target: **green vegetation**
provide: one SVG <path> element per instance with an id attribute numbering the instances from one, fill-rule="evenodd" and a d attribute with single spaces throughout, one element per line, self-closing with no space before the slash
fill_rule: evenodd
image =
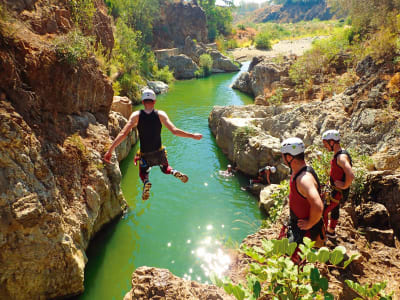
<path id="1" fill-rule="evenodd" d="M 268 214 L 268 218 L 264 220 L 263 221 L 261 227 L 263 228 L 267 228 L 271 227 L 272 224 L 276 222 L 280 215 L 282 211 L 284 206 L 288 199 L 289 193 L 289 181 L 287 180 L 283 180 L 285 181 L 281 181 L 278 187 L 277 191 L 274 192 L 271 196 L 271 198 L 274 202 L 273 206 L 271 207 L 267 213 Z"/>
<path id="2" fill-rule="evenodd" d="M 72 19 L 75 23 L 79 27 L 86 30 L 90 30 L 93 26 L 93 17 L 96 10 L 94 6 L 94 4 L 92 0 L 70 0 L 69 3 L 68 2 L 71 11 L 71 15 Z"/>
<path id="3" fill-rule="evenodd" d="M 308 238 L 304 238 L 303 243 L 298 246 L 300 250 L 299 255 L 302 263 L 299 265 L 294 264 L 290 258 L 297 247 L 297 243 L 290 243 L 287 238 L 280 240 L 262 240 L 262 247 L 252 247 L 243 246 L 241 251 L 256 262 L 250 264 L 250 271 L 246 278 L 248 282 L 235 285 L 230 279 L 225 278 L 221 280 L 215 276 L 210 276 L 213 283 L 220 287 L 223 287 L 228 294 L 233 294 L 238 300 L 245 299 L 255 300 L 268 295 L 275 299 L 292 299 L 296 300 L 315 299 L 334 299 L 332 294 L 328 292 L 329 284 L 328 279 L 322 276 L 316 265 L 325 264 L 332 268 L 346 268 L 351 262 L 359 257 L 359 254 L 353 254 L 344 262 L 346 250 L 343 246 L 339 246 L 330 251 L 326 246 L 319 249 L 312 249 L 315 243 Z"/>
<path id="4" fill-rule="evenodd" d="M 202 54 L 199 59 L 199 65 L 200 69 L 199 70 L 195 72 L 196 77 L 205 77 L 210 75 L 212 71 L 213 60 L 211 56 L 210 55 L 205 53 L 206 54 Z"/>
<path id="5" fill-rule="evenodd" d="M 71 30 L 68 34 L 61 36 L 57 37 L 54 42 L 55 50 L 58 57 L 61 61 L 64 61 L 71 65 L 75 66 L 81 61 L 87 59 L 91 55 L 92 45 L 94 39 L 90 37 L 84 36 L 79 29 Z"/>
<path id="6" fill-rule="evenodd" d="M 247 143 L 248 145 L 249 138 L 256 135 L 257 131 L 254 127 L 250 126 L 244 126 L 242 127 L 238 127 L 233 133 L 234 152 L 236 153 L 245 150 Z"/>
<path id="7" fill-rule="evenodd" d="M 255 47 L 258 49 L 268 50 L 271 49 L 272 45 L 271 44 L 271 38 L 268 32 L 262 32 L 258 34 L 257 35 L 255 39 Z"/>
<path id="8" fill-rule="evenodd" d="M 232 8 L 233 4 L 232 1 L 224 1 L 228 5 L 223 7 L 216 5 L 216 0 L 199 0 L 198 2 L 200 6 L 204 9 L 207 19 L 208 37 L 211 42 L 215 41 L 216 37 L 220 34 L 226 36 L 230 34 L 232 30 Z"/>
<path id="9" fill-rule="evenodd" d="M 354 282 L 351 280 L 345 280 L 346 284 L 361 297 L 355 299 L 365 300 L 371 299 L 387 300 L 391 300 L 393 295 L 393 291 L 391 294 L 387 295 L 382 291 L 386 288 L 386 282 L 381 282 L 370 285 L 369 284 L 361 285 L 358 283 Z"/>

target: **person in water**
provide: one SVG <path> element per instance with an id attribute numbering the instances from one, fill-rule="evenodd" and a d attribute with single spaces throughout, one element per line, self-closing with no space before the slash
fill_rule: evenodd
<path id="1" fill-rule="evenodd" d="M 324 205 L 320 195 L 320 185 L 318 177 L 312 167 L 306 165 L 304 158 L 304 153 L 305 147 L 303 141 L 298 138 L 290 138 L 283 141 L 281 149 L 282 157 L 285 163 L 290 167 L 291 172 L 289 198 L 290 216 L 287 233 L 287 236 L 290 242 L 302 243 L 304 237 L 309 237 L 311 240 L 316 241 L 315 246 L 320 247 L 325 243 L 325 230 L 322 217 Z M 293 255 L 292 260 L 296 262 L 299 260 L 298 253 L 298 248 Z"/>
<path id="2" fill-rule="evenodd" d="M 227 170 L 220 170 L 219 173 L 222 177 L 223 176 L 227 177 L 234 176 L 234 172 L 236 172 L 236 169 L 232 168 L 232 165 L 230 164 L 227 165 Z"/>
<path id="3" fill-rule="evenodd" d="M 137 126 L 139 134 L 140 146 L 140 150 L 135 157 L 135 166 L 139 159 L 139 175 L 143 183 L 142 199 L 147 200 L 150 195 L 150 190 L 152 185 L 149 179 L 149 173 L 152 166 L 158 165 L 163 173 L 172 175 L 179 179 L 185 183 L 188 181 L 188 176 L 172 168 L 169 164 L 167 158 L 167 153 L 161 141 L 161 130 L 163 125 L 175 135 L 180 137 L 191 138 L 198 140 L 202 139 L 202 134 L 198 133 L 189 133 L 178 128 L 172 123 L 167 114 L 163 111 L 154 109 L 156 101 L 156 96 L 153 90 L 149 89 L 145 89 L 142 94 L 142 101 L 144 109 L 132 113 L 127 123 L 115 139 L 109 149 L 104 156 L 105 162 L 110 162 L 112 152 L 127 136 L 132 129 Z"/>
<path id="4" fill-rule="evenodd" d="M 331 160 L 330 181 L 330 190 L 331 190 L 325 198 L 324 219 L 326 228 L 326 232 L 329 237 L 335 237 L 335 230 L 339 217 L 339 210 L 340 204 L 347 200 L 349 193 L 350 186 L 355 177 L 352 168 L 352 160 L 349 153 L 345 150 L 341 148 L 340 141 L 340 133 L 336 130 L 328 130 L 323 133 L 322 138 L 324 147 L 329 151 L 334 153 L 333 159 Z M 329 213 L 330 215 L 330 221 L 329 218 Z"/>
<path id="5" fill-rule="evenodd" d="M 276 172 L 276 168 L 273 166 L 266 166 L 264 167 L 259 169 L 258 171 L 258 175 L 257 179 L 250 180 L 250 185 L 251 185 L 255 183 L 260 183 L 264 185 L 268 185 L 271 184 L 270 177 L 271 173 L 275 173 Z"/>

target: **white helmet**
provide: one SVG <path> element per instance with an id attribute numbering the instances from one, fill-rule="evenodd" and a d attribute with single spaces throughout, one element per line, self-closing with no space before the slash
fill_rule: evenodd
<path id="1" fill-rule="evenodd" d="M 339 131 L 335 130 L 326 130 L 322 135 L 322 139 L 325 140 L 331 140 L 338 141 L 340 140 L 340 136 Z"/>
<path id="2" fill-rule="evenodd" d="M 151 100 L 155 101 L 156 100 L 156 96 L 153 90 L 149 89 L 145 89 L 142 91 L 142 95 L 141 99 L 142 101 L 145 100 Z"/>
<path id="3" fill-rule="evenodd" d="M 304 143 L 303 142 L 300 138 L 292 137 L 293 138 L 289 138 L 283 141 L 281 145 L 281 152 L 284 154 L 289 154 L 293 156 L 295 156 L 299 154 L 304 153 L 305 147 Z"/>
<path id="4" fill-rule="evenodd" d="M 276 171 L 276 167 L 272 166 L 270 168 L 271 173 L 275 173 Z"/>

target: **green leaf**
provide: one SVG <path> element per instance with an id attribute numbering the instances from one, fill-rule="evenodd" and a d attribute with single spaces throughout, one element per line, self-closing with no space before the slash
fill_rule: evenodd
<path id="1" fill-rule="evenodd" d="M 310 251 L 307 255 L 307 261 L 311 263 L 313 263 L 317 261 L 317 256 L 314 252 Z"/>
<path id="2" fill-rule="evenodd" d="M 322 290 L 322 291 L 326 292 L 328 289 L 329 284 L 327 278 L 322 277 L 321 279 L 320 277 L 319 284 L 319 285 Z"/>
<path id="3" fill-rule="evenodd" d="M 233 286 L 232 291 L 233 295 L 239 300 L 243 300 L 245 295 L 245 293 L 242 289 L 241 287 L 237 286 Z"/>
<path id="4" fill-rule="evenodd" d="M 233 285 L 230 283 L 228 283 L 224 285 L 224 289 L 228 294 L 232 294 L 233 292 Z"/>
<path id="5" fill-rule="evenodd" d="M 311 271 L 310 276 L 311 281 L 314 282 L 318 282 L 320 278 L 320 273 L 318 269 L 317 268 L 313 268 Z"/>
<path id="6" fill-rule="evenodd" d="M 261 285 L 259 281 L 256 281 L 253 286 L 253 295 L 255 298 L 256 299 L 260 296 L 261 290 Z"/>
<path id="7" fill-rule="evenodd" d="M 354 260 L 358 259 L 360 256 L 360 254 L 358 253 L 351 255 L 351 257 L 347 260 L 344 262 L 344 268 L 345 268 Z"/>
<path id="8" fill-rule="evenodd" d="M 330 254 L 329 249 L 325 247 L 323 247 L 319 249 L 317 253 L 317 258 L 319 262 L 326 263 L 324 262 L 328 261 Z"/>
<path id="9" fill-rule="evenodd" d="M 337 249 L 340 247 L 345 248 L 341 246 L 340 246 L 338 247 L 337 247 L 331 252 L 330 257 L 329 259 L 332 264 L 335 265 L 339 264 L 343 259 L 344 258 L 344 254 L 342 250 L 343 249 Z"/>
<path id="10" fill-rule="evenodd" d="M 215 273 L 211 273 L 210 275 L 210 279 L 212 283 L 213 281 L 213 284 L 219 287 L 222 287 L 224 284 L 222 280 L 217 276 L 216 275 Z"/>
<path id="11" fill-rule="evenodd" d="M 286 254 L 289 256 L 292 256 L 297 247 L 297 243 L 293 242 L 289 244 Z"/>

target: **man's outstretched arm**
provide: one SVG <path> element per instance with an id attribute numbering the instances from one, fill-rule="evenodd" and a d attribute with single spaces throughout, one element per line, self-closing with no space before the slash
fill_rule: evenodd
<path id="1" fill-rule="evenodd" d="M 137 126 L 139 115 L 139 111 L 134 111 L 136 112 L 132 113 L 127 123 L 117 136 L 113 142 L 109 149 L 106 153 L 103 158 L 104 160 L 105 161 L 109 163 L 111 158 L 112 152 L 128 135 L 130 131 L 131 131 L 133 127 Z"/>
<path id="2" fill-rule="evenodd" d="M 180 137 L 191 138 L 198 140 L 200 140 L 202 138 L 202 134 L 198 133 L 190 133 L 182 130 L 178 128 L 172 123 L 167 115 L 164 111 L 158 111 L 159 117 L 162 124 L 166 126 L 167 129 L 171 131 L 171 133 L 175 135 Z"/>

